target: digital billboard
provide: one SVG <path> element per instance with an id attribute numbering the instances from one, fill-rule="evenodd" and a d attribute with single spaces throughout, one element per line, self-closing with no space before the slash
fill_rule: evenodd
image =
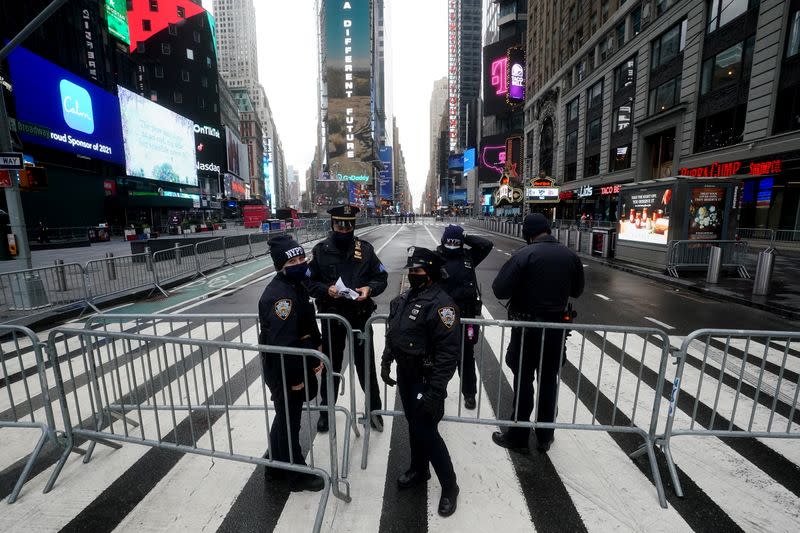
<path id="1" fill-rule="evenodd" d="M 460 109 L 459 68 L 460 43 L 459 36 L 459 25 L 458 20 L 460 3 L 459 0 L 448 0 L 448 127 L 450 152 L 456 151 L 458 147 L 458 125 Z"/>
<path id="2" fill-rule="evenodd" d="M 130 37 L 127 14 L 127 0 L 105 0 L 105 11 L 107 22 L 107 27 L 110 34 L 126 44 L 130 46 Z"/>
<path id="3" fill-rule="evenodd" d="M 519 40 L 515 37 L 485 46 L 483 50 L 484 60 L 483 83 L 484 105 L 484 114 L 488 116 L 504 113 L 509 110 L 509 89 L 511 81 L 509 59 L 509 49 L 515 48 Z M 524 104 L 524 93 L 522 101 Z M 524 65 L 524 58 L 522 64 Z"/>
<path id="4" fill-rule="evenodd" d="M 509 177 L 516 181 L 521 179 L 523 164 L 522 137 L 520 133 L 512 133 L 485 137 L 481 139 L 481 145 L 478 152 L 479 182 L 498 182 L 505 171 Z"/>
<path id="5" fill-rule="evenodd" d="M 240 199 L 244 199 L 246 194 L 245 182 L 240 178 L 230 174 L 226 174 L 224 177 L 224 193 L 226 197 L 232 197 Z"/>
<path id="6" fill-rule="evenodd" d="M 508 69 L 507 67 L 508 82 L 507 103 L 511 106 L 525 105 L 525 85 L 526 81 L 525 74 L 525 50 L 519 47 L 513 47 L 508 50 Z"/>
<path id="7" fill-rule="evenodd" d="M 17 130 L 21 140 L 55 149 L 119 164 L 124 164 L 124 155 L 119 104 L 116 97 L 91 83 L 51 63 L 19 46 L 8 56 L 16 112 Z"/>
<path id="8" fill-rule="evenodd" d="M 671 203 L 673 192 L 672 186 L 662 186 L 649 188 L 629 190 L 623 190 L 621 194 L 621 218 L 618 225 L 618 239 L 628 241 L 664 245 L 669 242 Z"/>
<path id="9" fill-rule="evenodd" d="M 240 149 L 241 141 L 239 140 L 238 133 L 231 129 L 226 127 L 225 129 L 226 137 L 227 169 L 227 171 L 238 176 L 242 176 L 241 170 Z"/>
<path id="10" fill-rule="evenodd" d="M 369 175 L 374 152 L 373 144 L 371 84 L 372 80 L 371 15 L 370 0 L 352 0 L 348 2 L 326 2 L 325 36 L 327 45 L 326 66 L 325 73 L 328 91 L 327 136 L 328 165 L 336 167 L 336 172 L 345 175 Z"/>
<path id="11" fill-rule="evenodd" d="M 379 194 L 381 199 L 386 200 L 393 200 L 394 185 L 393 172 L 393 147 L 381 147 L 379 150 L 379 158 L 385 169 L 380 171 L 379 175 L 380 183 Z"/>
<path id="12" fill-rule="evenodd" d="M 196 162 L 194 122 L 163 107 L 120 86 L 118 87 L 127 174 L 132 176 L 184 185 L 198 186 Z"/>
<path id="13" fill-rule="evenodd" d="M 154 4 L 152 0 L 131 0 L 131 9 L 127 11 L 128 25 L 130 33 L 130 49 L 132 53 L 140 42 L 145 42 L 154 35 L 164 31 L 168 31 L 170 24 L 175 25 L 181 24 L 184 20 L 189 19 L 197 15 L 206 13 L 202 6 L 196 4 L 191 0 L 159 0 Z M 120 2 L 125 10 L 126 1 Z"/>
<path id="14" fill-rule="evenodd" d="M 464 152 L 463 159 L 463 171 L 465 174 L 469 172 L 475 168 L 476 164 L 476 151 L 473 147 Z"/>

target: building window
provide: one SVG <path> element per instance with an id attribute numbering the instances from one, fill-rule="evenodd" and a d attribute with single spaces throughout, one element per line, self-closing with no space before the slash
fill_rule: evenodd
<path id="1" fill-rule="evenodd" d="M 182 70 L 181 73 L 182 80 L 185 82 L 189 82 L 190 80 L 190 74 L 188 71 L 184 70 Z"/>
<path id="2" fill-rule="evenodd" d="M 182 94 L 181 92 L 175 91 L 173 95 L 174 102 L 179 104 L 183 103 L 183 99 Z"/>
<path id="3" fill-rule="evenodd" d="M 695 146 L 695 151 L 700 152 L 734 145 L 742 142 L 746 113 L 746 103 L 736 107 L 697 120 Z"/>
<path id="4" fill-rule="evenodd" d="M 170 55 L 171 53 L 171 47 L 169 43 L 162 43 L 161 47 L 163 56 L 164 55 Z"/>
<path id="5" fill-rule="evenodd" d="M 154 67 L 154 74 L 156 78 L 160 79 L 164 78 L 164 69 L 162 65 L 158 64 L 157 63 Z"/>
<path id="6" fill-rule="evenodd" d="M 585 158 L 584 167 L 584 177 L 594 176 L 600 173 L 600 154 L 596 154 Z"/>
<path id="7" fill-rule="evenodd" d="M 636 58 L 634 56 L 623 63 L 616 68 L 614 73 L 615 79 L 615 92 L 618 92 L 635 84 L 636 68 Z"/>
<path id="8" fill-rule="evenodd" d="M 587 91 L 587 103 L 588 109 L 593 109 L 602 106 L 603 94 L 603 82 L 602 80 L 590 87 Z"/>
<path id="9" fill-rule="evenodd" d="M 790 17 L 790 25 L 787 49 L 786 58 L 792 57 L 800 53 L 800 10 L 796 10 Z"/>
<path id="10" fill-rule="evenodd" d="M 142 22 L 142 30 L 146 32 L 150 32 L 152 28 L 151 24 L 151 20 L 143 19 Z"/>
<path id="11" fill-rule="evenodd" d="M 128 11 L 132 11 L 133 9 L 133 0 L 126 0 L 126 10 Z"/>
<path id="12" fill-rule="evenodd" d="M 185 8 L 181 6 L 177 6 L 177 16 L 182 19 L 186 19 L 186 15 Z"/>
<path id="13" fill-rule="evenodd" d="M 623 24 L 618 25 L 616 29 L 616 40 L 617 44 L 616 45 L 617 49 L 622 48 L 626 42 L 625 39 L 626 27 L 625 23 L 621 23 Z"/>
<path id="14" fill-rule="evenodd" d="M 631 105 L 623 105 L 614 110 L 613 121 L 613 127 L 612 132 L 619 132 L 631 126 L 632 116 L 632 109 Z"/>
<path id="15" fill-rule="evenodd" d="M 612 148 L 610 152 L 609 171 L 613 172 L 628 169 L 631 167 L 631 151 L 632 147 L 630 143 L 624 146 Z"/>
<path id="16" fill-rule="evenodd" d="M 566 121 L 570 122 L 578 119 L 579 109 L 579 98 L 575 98 L 567 104 L 566 109 Z"/>
<path id="17" fill-rule="evenodd" d="M 188 48 L 186 50 L 186 55 L 187 59 L 192 60 L 194 60 L 194 54 L 192 49 Z"/>
<path id="18" fill-rule="evenodd" d="M 775 134 L 800 130 L 800 86 L 793 86 L 779 92 L 777 100 L 775 119 Z"/>
<path id="19" fill-rule="evenodd" d="M 567 134 L 566 139 L 565 148 L 565 152 L 566 156 L 575 155 L 577 154 L 578 142 L 578 131 L 572 131 Z"/>
<path id="20" fill-rule="evenodd" d="M 667 9 L 668 7 L 668 1 L 666 0 L 656 0 L 656 15 L 659 16 L 663 14 Z"/>
<path id="21" fill-rule="evenodd" d="M 137 41 L 136 46 L 136 52 L 141 54 L 145 53 L 145 42 L 139 41 Z"/>
<path id="22" fill-rule="evenodd" d="M 151 12 L 158 12 L 158 0 L 149 0 L 149 8 Z"/>
<path id="23" fill-rule="evenodd" d="M 601 138 L 601 119 L 597 118 L 588 124 L 586 130 L 586 144 L 589 145 L 599 143 Z"/>
<path id="24" fill-rule="evenodd" d="M 668 30 L 658 38 L 652 42 L 651 49 L 651 70 L 655 70 L 659 67 L 666 64 L 679 56 L 685 46 L 687 21 L 684 20 Z"/>
<path id="25" fill-rule="evenodd" d="M 701 94 L 705 94 L 740 80 L 743 69 L 748 69 L 751 63 L 755 38 L 754 36 L 721 52 L 715 56 L 706 60 L 703 64 L 701 78 Z"/>
<path id="26" fill-rule="evenodd" d="M 201 85 L 203 88 L 207 88 L 208 86 L 208 79 L 206 76 L 202 76 L 201 79 Z"/>
<path id="27" fill-rule="evenodd" d="M 679 103 L 680 97 L 681 77 L 679 76 L 668 81 L 657 87 L 650 90 L 649 97 L 649 114 L 651 115 L 665 111 L 673 107 Z"/>
<path id="28" fill-rule="evenodd" d="M 564 182 L 568 182 L 576 180 L 577 176 L 577 163 L 571 163 L 565 165 L 565 169 Z"/>
<path id="29" fill-rule="evenodd" d="M 641 6 L 637 6 L 631 13 L 631 23 L 633 36 L 638 35 L 641 31 L 642 10 Z"/>
<path id="30" fill-rule="evenodd" d="M 758 6 L 761 0 L 707 0 L 708 23 L 707 30 L 710 33 L 727 24 L 742 15 L 747 11 Z"/>
<path id="31" fill-rule="evenodd" d="M 157 102 L 158 100 L 158 94 L 156 90 L 151 90 L 150 93 L 150 100 L 154 102 Z"/>
<path id="32" fill-rule="evenodd" d="M 199 32 L 198 31 L 194 31 L 193 34 L 193 38 L 195 43 L 200 43 L 201 41 L 201 36 Z"/>
<path id="33" fill-rule="evenodd" d="M 578 64 L 577 69 L 577 82 L 579 83 L 585 78 L 586 74 L 586 62 L 587 61 L 583 60 Z"/>
<path id="34" fill-rule="evenodd" d="M 207 56 L 206 61 L 207 68 L 211 68 L 212 64 L 212 62 L 210 56 Z"/>

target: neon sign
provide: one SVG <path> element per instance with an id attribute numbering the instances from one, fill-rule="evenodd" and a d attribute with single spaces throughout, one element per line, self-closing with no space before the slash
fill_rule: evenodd
<path id="1" fill-rule="evenodd" d="M 458 57 L 459 53 L 458 20 L 459 0 L 449 0 L 448 15 L 448 60 L 449 64 L 448 75 L 448 97 L 449 131 L 450 151 L 453 152 L 457 151 L 458 143 L 458 123 L 460 102 L 459 87 Z"/>
<path id="2" fill-rule="evenodd" d="M 613 186 L 608 186 L 602 187 L 600 188 L 601 194 L 601 195 L 605 196 L 617 194 L 621 191 L 621 185 L 611 185 Z"/>
<path id="3" fill-rule="evenodd" d="M 498 96 L 506 95 L 508 92 L 508 67 L 509 61 L 507 56 L 493 61 L 491 68 L 491 84 L 495 89 Z"/>
<path id="4" fill-rule="evenodd" d="M 727 177 L 739 174 L 746 164 L 739 161 L 732 161 L 734 162 L 722 163 L 715 162 L 707 166 L 691 168 L 680 168 L 680 175 L 692 177 Z M 782 159 L 762 162 L 749 162 L 749 172 L 744 173 L 754 175 L 763 175 L 776 174 L 782 172 Z"/>

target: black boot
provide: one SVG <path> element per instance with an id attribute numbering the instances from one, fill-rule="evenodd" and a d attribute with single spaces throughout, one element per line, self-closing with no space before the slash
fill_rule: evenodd
<path id="1" fill-rule="evenodd" d="M 397 479 L 397 484 L 400 489 L 407 489 L 426 482 L 432 477 L 429 470 L 425 472 L 420 472 L 413 470 L 408 470 Z"/>
<path id="2" fill-rule="evenodd" d="M 300 492 L 304 491 L 317 492 L 323 489 L 325 485 L 324 480 L 320 477 L 312 474 L 304 473 L 295 473 L 289 480 L 289 490 L 292 492 Z"/>
<path id="3" fill-rule="evenodd" d="M 449 517 L 454 513 L 457 507 L 457 499 L 460 491 L 459 487 L 456 484 L 454 488 L 445 490 L 443 489 L 438 508 L 438 514 L 443 517 Z"/>
<path id="4" fill-rule="evenodd" d="M 327 433 L 329 430 L 329 421 L 327 411 L 319 414 L 320 416 L 317 425 L 317 432 L 322 433 Z"/>
<path id="5" fill-rule="evenodd" d="M 521 442 L 516 442 L 508 438 L 508 434 L 500 431 L 492 433 L 492 441 L 499 446 L 519 453 L 526 454 L 530 453 L 527 443 Z"/>
<path id="6" fill-rule="evenodd" d="M 464 405 L 467 410 L 472 410 L 476 409 L 476 399 L 475 395 L 465 395 L 464 398 Z"/>

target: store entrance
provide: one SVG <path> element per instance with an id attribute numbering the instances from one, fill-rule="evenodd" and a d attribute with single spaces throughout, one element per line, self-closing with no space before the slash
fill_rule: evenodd
<path id="1" fill-rule="evenodd" d="M 673 169 L 674 165 L 675 141 L 675 128 L 671 128 L 645 138 L 649 155 L 650 171 L 650 178 L 653 179 L 668 177 L 674 175 Z"/>

